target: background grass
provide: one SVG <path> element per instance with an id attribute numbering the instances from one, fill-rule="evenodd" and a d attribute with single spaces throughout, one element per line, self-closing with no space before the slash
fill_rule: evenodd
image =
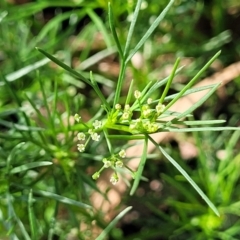
<path id="1" fill-rule="evenodd" d="M 91 193 L 98 190 L 90 175 L 101 165 L 100 161 L 105 153 L 106 147 L 101 141 L 91 145 L 85 154 L 79 154 L 76 149 L 76 133 L 81 130 L 73 126 L 73 115 L 78 111 L 86 121 L 91 119 L 98 110 L 101 103 L 89 86 L 70 75 L 54 64 L 49 62 L 35 47 L 41 48 L 57 57 L 87 77 L 90 69 L 97 73 L 95 76 L 105 96 L 110 96 L 118 78 L 119 63 L 107 19 L 107 1 L 89 1 L 34 1 L 22 4 L 4 1 L 0 2 L 0 65 L 1 69 L 0 86 L 0 194 L 0 235 L 1 239 L 74 239 L 93 239 L 92 223 L 104 230 L 108 224 L 100 210 L 96 211 L 89 201 Z M 134 207 L 118 224 L 118 228 L 114 228 L 107 234 L 109 239 L 152 239 L 239 239 L 239 170 L 239 133 L 225 132 L 213 133 L 206 132 L 192 135 L 180 134 L 172 140 L 165 143 L 167 150 L 191 176 L 217 206 L 221 214 L 220 218 L 216 217 L 177 171 L 156 152 L 147 162 L 143 173 L 150 182 L 142 182 L 136 194 L 130 197 L 127 193 L 123 196 L 120 208 L 126 205 Z M 239 60 L 240 48 L 238 21 L 240 17 L 240 5 L 237 0 L 221 1 L 182 1 L 176 2 L 158 28 L 131 62 L 126 79 L 126 94 L 130 79 L 134 78 L 140 90 L 151 80 L 162 78 L 170 72 L 177 56 L 182 57 L 182 62 L 188 66 L 171 87 L 170 93 L 176 93 L 216 51 L 222 49 L 222 54 L 207 72 L 206 77 Z M 226 119 L 229 126 L 238 126 L 240 117 L 239 102 L 240 77 L 224 87 L 221 94 L 217 93 L 195 112 L 194 119 Z M 131 47 L 135 45 L 169 1 L 152 0 L 143 3 L 135 30 Z M 121 44 L 125 41 L 132 12 L 134 8 L 134 1 L 113 1 L 114 19 Z M 184 156 L 181 145 L 186 142 L 194 145 L 197 152 L 183 161 Z"/>

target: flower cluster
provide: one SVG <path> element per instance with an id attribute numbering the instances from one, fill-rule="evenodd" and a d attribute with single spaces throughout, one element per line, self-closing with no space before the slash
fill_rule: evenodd
<path id="1" fill-rule="evenodd" d="M 124 124 L 128 126 L 129 126 L 129 132 L 134 133 L 153 133 L 157 131 L 162 125 L 156 122 L 157 118 L 164 112 L 165 107 L 166 106 L 159 102 L 155 107 L 154 109 L 152 106 L 153 100 L 150 98 L 147 99 L 147 103 L 144 104 L 141 102 L 142 94 L 140 91 L 136 90 L 134 93 L 134 96 L 139 106 L 140 114 L 139 118 L 137 118 L 133 119 L 133 105 L 132 107 L 128 104 L 125 105 L 123 109 L 120 104 L 115 104 L 115 110 L 111 115 L 108 121 L 112 123 Z"/>
<path id="2" fill-rule="evenodd" d="M 128 103 L 123 106 L 118 103 L 114 107 L 104 122 L 104 127 L 101 121 L 96 120 L 90 125 L 85 124 L 81 122 L 81 118 L 77 113 L 74 117 L 77 122 L 81 123 L 86 127 L 86 131 L 77 133 L 77 139 L 81 142 L 76 146 L 80 152 L 84 152 L 87 145 L 90 140 L 99 141 L 100 137 L 99 133 L 104 129 L 114 129 L 126 131 L 133 134 L 137 134 L 154 133 L 158 131 L 162 126 L 157 120 L 160 115 L 164 112 L 165 106 L 160 102 L 157 103 L 157 105 L 153 106 L 153 101 L 150 97 L 145 101 L 143 95 L 140 91 L 136 90 L 133 94 L 136 100 L 131 107 Z M 117 172 L 118 168 L 122 168 L 124 167 L 129 170 L 134 178 L 134 172 L 127 166 L 123 163 L 123 159 L 127 156 L 125 150 L 121 150 L 121 151 L 108 157 L 102 158 L 103 165 L 101 169 L 93 174 L 92 177 L 95 180 L 99 178 L 102 171 L 107 168 L 112 168 L 114 171 L 110 179 L 111 184 L 115 184 L 119 181 L 119 177 Z M 111 144 L 108 138 L 108 144 Z"/>
<path id="3" fill-rule="evenodd" d="M 86 147 L 88 143 L 91 139 L 94 141 L 99 141 L 100 137 L 101 136 L 97 133 L 101 130 L 102 126 L 102 122 L 98 120 L 95 120 L 93 124 L 92 123 L 92 128 L 87 128 L 89 129 L 85 132 L 79 132 L 77 135 L 77 139 L 82 143 L 77 144 L 77 148 L 79 152 L 84 152 Z M 74 119 L 75 117 L 75 121 L 80 122 L 81 122 L 81 117 L 77 114 L 75 114 Z M 84 125 L 86 126 L 85 123 Z"/>
<path id="4" fill-rule="evenodd" d="M 117 168 L 120 168 L 125 167 L 131 171 L 132 173 L 132 170 L 128 168 L 128 167 L 124 165 L 123 161 L 124 160 L 122 159 L 126 157 L 126 153 L 124 149 L 123 149 L 117 154 L 115 154 L 109 157 L 105 158 L 102 159 L 103 165 L 101 169 L 93 174 L 92 177 L 95 180 L 99 178 L 102 171 L 107 168 L 111 168 L 114 169 L 114 173 L 112 175 L 110 179 L 110 182 L 114 185 L 119 181 L 119 177 L 117 173 Z"/>

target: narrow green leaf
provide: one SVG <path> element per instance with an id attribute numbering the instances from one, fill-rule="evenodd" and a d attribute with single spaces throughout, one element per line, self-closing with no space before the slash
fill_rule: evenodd
<path id="1" fill-rule="evenodd" d="M 34 15 L 36 13 L 41 11 L 46 8 L 51 7 L 79 7 L 84 6 L 84 0 L 79 1 L 75 2 L 71 1 L 67 1 L 63 0 L 65 1 L 43 1 L 27 3 L 20 5 L 18 5 L 8 8 L 9 13 L 7 18 L 4 19 L 4 21 L 15 21 L 19 19 L 22 19 L 26 17 Z"/>
<path id="2" fill-rule="evenodd" d="M 92 72 L 90 72 L 90 78 L 93 89 L 94 89 L 98 96 L 101 100 L 102 104 L 103 104 L 105 109 L 109 111 L 110 111 L 111 108 L 109 104 L 105 98 L 102 92 L 99 88 L 97 83 L 94 78 Z"/>
<path id="3" fill-rule="evenodd" d="M 162 21 L 166 14 L 167 13 L 174 2 L 176 0 L 170 0 L 168 4 L 165 8 L 152 24 L 151 26 L 145 34 L 140 40 L 133 50 L 129 55 L 127 59 L 126 60 L 126 64 L 132 58 L 137 51 L 141 48 L 148 38 L 159 25 L 160 22 Z"/>
<path id="4" fill-rule="evenodd" d="M 15 124 L 11 122 L 3 120 L 0 120 L 0 124 L 8 128 L 12 128 L 20 131 L 29 131 L 27 132 L 36 131 L 42 131 L 45 129 L 38 127 L 30 127 L 26 125 Z"/>
<path id="5" fill-rule="evenodd" d="M 34 195 L 35 194 L 38 194 L 45 197 L 58 201 L 62 203 L 64 203 L 70 205 L 76 206 L 78 207 L 87 209 L 92 208 L 91 206 L 75 200 L 65 197 L 61 196 L 57 194 L 46 191 L 40 190 L 33 190 Z"/>
<path id="6" fill-rule="evenodd" d="M 114 46 L 100 51 L 90 57 L 89 57 L 85 60 L 80 63 L 79 68 L 80 70 L 84 70 L 90 67 L 99 62 L 105 58 L 108 57 L 113 54 L 117 52 L 117 48 Z M 108 81 L 111 83 L 106 84 L 103 80 L 102 83 L 111 87 L 113 87 L 113 86 L 112 82 Z M 106 81 L 106 78 L 103 79 Z M 94 74 L 95 76 L 97 75 L 95 74 Z"/>
<path id="7" fill-rule="evenodd" d="M 72 74 L 76 77 L 83 81 L 84 82 L 90 85 L 91 86 L 92 86 L 90 81 L 84 77 L 84 76 L 67 65 L 61 61 L 57 59 L 57 58 L 41 49 L 36 47 L 36 49 L 42 53 L 44 55 L 54 62 L 61 67 Z"/>
<path id="8" fill-rule="evenodd" d="M 16 80 L 22 77 L 39 68 L 47 64 L 47 63 L 51 61 L 47 58 L 45 58 L 33 64 L 27 66 L 12 73 L 5 76 L 5 79 L 9 82 L 15 81 Z M 0 86 L 5 85 L 5 83 L 4 82 L 0 82 Z"/>
<path id="9" fill-rule="evenodd" d="M 17 236 L 13 233 L 12 234 L 11 232 L 15 230 L 17 224 L 18 226 L 19 232 L 23 237 L 24 240 L 31 240 L 30 236 L 29 236 L 28 232 L 25 227 L 25 226 L 21 220 L 17 215 L 15 212 L 14 207 L 12 203 L 13 199 L 12 195 L 9 193 L 7 193 L 6 201 L 8 208 L 8 218 L 10 222 L 9 227 L 10 225 L 11 229 L 9 229 L 10 234 L 11 234 L 11 239 L 19 239 L 17 238 L 13 238 L 13 236 Z"/>
<path id="10" fill-rule="evenodd" d="M 191 125 L 189 126 L 196 125 L 203 125 L 218 124 L 224 123 L 227 121 L 225 120 L 196 120 L 194 121 L 178 121 L 177 124 L 179 123 L 180 124 Z"/>
<path id="11" fill-rule="evenodd" d="M 133 91 L 134 80 L 132 80 L 130 84 L 127 96 L 125 103 L 125 105 L 130 104 L 131 98 Z"/>
<path id="12" fill-rule="evenodd" d="M 177 117 L 179 118 L 183 118 L 187 115 L 193 112 L 193 111 L 204 103 L 216 90 L 221 84 L 222 83 L 220 83 L 216 84 L 209 92 L 208 90 L 208 93 L 203 96 L 199 101 L 194 104 L 184 112 Z"/>
<path id="13" fill-rule="evenodd" d="M 160 146 L 149 136 L 150 141 L 155 145 L 170 162 L 186 179 L 193 187 L 199 194 L 208 205 L 214 212 L 217 216 L 221 216 L 220 215 L 217 209 L 214 205 L 209 199 L 197 185 L 193 180 L 187 173 L 172 157 Z"/>
<path id="14" fill-rule="evenodd" d="M 130 195 L 132 196 L 135 192 L 139 184 L 145 164 L 147 157 L 147 150 L 148 140 L 147 136 L 145 136 L 143 150 L 139 165 L 136 173 L 135 176 L 132 188 L 131 187 Z"/>
<path id="15" fill-rule="evenodd" d="M 20 166 L 16 167 L 12 169 L 11 168 L 10 174 L 14 174 L 24 171 L 35 168 L 40 167 L 52 165 L 52 162 L 43 161 L 41 162 L 35 162 L 24 164 Z"/>
<path id="16" fill-rule="evenodd" d="M 78 21 L 79 21 L 86 15 L 86 11 L 85 9 L 81 9 L 81 10 L 70 11 L 62 13 L 57 15 L 53 18 L 48 21 L 43 27 L 31 44 L 34 46 L 35 46 L 40 42 L 49 34 L 51 34 L 51 30 L 52 31 L 56 28 L 65 20 L 70 18 L 72 16 L 70 15 L 75 15 L 78 17 Z"/>
<path id="17" fill-rule="evenodd" d="M 131 140 L 141 140 L 145 139 L 145 136 L 143 135 L 124 135 L 120 134 L 122 135 L 108 135 L 107 137 L 111 139 L 128 140 L 126 141 Z"/>
<path id="18" fill-rule="evenodd" d="M 173 132 L 194 132 L 211 131 L 226 131 L 230 130 L 232 131 L 236 130 L 240 130 L 240 127 L 206 127 L 190 128 L 179 128 L 168 127 L 164 128 L 162 131 L 160 130 L 159 132 L 166 132 L 164 131 Z"/>
<path id="19" fill-rule="evenodd" d="M 6 168 L 7 173 L 9 173 L 11 164 L 12 164 L 14 160 L 17 153 L 25 143 L 26 142 L 22 142 L 18 144 L 11 150 L 11 151 L 7 159 Z"/>
<path id="20" fill-rule="evenodd" d="M 118 214 L 111 222 L 103 231 L 96 239 L 97 240 L 102 240 L 106 239 L 107 236 L 110 231 L 125 214 L 133 208 L 130 206 L 128 207 Z"/>
<path id="21" fill-rule="evenodd" d="M 210 89 L 217 85 L 218 84 L 214 84 L 210 85 L 204 86 L 192 88 L 187 90 L 182 96 L 182 97 L 185 96 L 198 92 L 205 90 Z M 165 101 L 168 101 L 173 99 L 179 94 L 177 93 L 175 94 L 171 94 L 173 95 L 166 96 Z M 156 102 L 158 101 L 154 101 L 152 102 Z"/>
<path id="22" fill-rule="evenodd" d="M 127 37 L 126 44 L 124 50 L 124 57 L 126 60 L 127 54 L 128 56 L 131 41 L 134 30 L 136 23 L 139 12 L 141 7 L 142 1 L 143 0 L 138 0 L 136 5 L 135 8 L 132 18 L 130 26 Z"/>
<path id="23" fill-rule="evenodd" d="M 36 103 L 29 97 L 28 97 L 27 93 L 24 93 L 24 95 L 32 107 L 35 111 L 38 119 L 44 123 L 46 127 L 47 125 L 48 127 L 49 122 L 47 118 L 43 116 L 39 109 L 37 107 Z M 24 111 L 24 109 L 21 110 Z"/>
<path id="24" fill-rule="evenodd" d="M 112 45 L 112 43 L 106 28 L 102 20 L 101 19 L 92 9 L 88 8 L 87 10 L 86 8 L 86 11 L 90 18 L 91 18 L 95 25 L 101 33 L 104 39 L 107 46 L 107 47 L 111 47 Z"/>
<path id="25" fill-rule="evenodd" d="M 31 188 L 29 193 L 28 200 L 28 212 L 30 225 L 31 233 L 31 239 L 33 240 L 37 240 L 37 228 L 36 219 L 33 209 L 33 201 L 34 201 L 32 196 L 32 192 Z"/>
<path id="26" fill-rule="evenodd" d="M 123 54 L 121 44 L 120 44 L 118 36 L 115 29 L 114 22 L 113 12 L 112 9 L 111 4 L 112 3 L 108 2 L 108 11 L 109 23 L 110 29 L 112 33 L 114 39 L 117 46 L 118 51 L 121 59 L 123 59 Z"/>
<path id="27" fill-rule="evenodd" d="M 168 92 L 172 83 L 174 77 L 177 70 L 177 68 L 180 62 L 180 58 L 177 58 L 177 59 L 175 63 L 172 71 L 169 77 L 163 93 L 160 99 L 159 98 L 159 103 L 163 103 Z"/>

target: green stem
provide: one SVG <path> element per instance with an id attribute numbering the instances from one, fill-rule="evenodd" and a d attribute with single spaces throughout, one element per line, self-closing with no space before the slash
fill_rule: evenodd
<path id="1" fill-rule="evenodd" d="M 121 61 L 121 65 L 120 72 L 117 84 L 114 100 L 113 107 L 118 103 L 119 103 L 119 100 L 122 87 L 123 83 L 123 79 L 125 74 L 126 66 L 124 59 Z"/>

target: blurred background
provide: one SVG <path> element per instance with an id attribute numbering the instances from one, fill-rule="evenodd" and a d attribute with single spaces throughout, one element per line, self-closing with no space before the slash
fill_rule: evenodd
<path id="1" fill-rule="evenodd" d="M 106 97 L 112 93 L 118 77 L 119 69 L 119 60 L 113 39 L 110 33 L 107 12 L 108 0 L 34 1 L 20 0 L 0 0 L 0 153 L 0 239 L 34 239 L 31 235 L 31 224 L 28 207 L 32 207 L 38 229 L 35 239 L 95 239 L 96 235 L 107 226 L 108 222 L 100 208 L 96 208 L 92 211 L 79 208 L 71 202 L 68 206 L 52 195 L 48 196 L 42 191 L 47 191 L 91 205 L 90 200 L 92 193 L 100 190 L 90 176 L 101 166 L 101 160 L 105 153 L 106 147 L 101 141 L 90 146 L 86 153 L 80 155 L 76 149 L 76 130 L 73 126 L 73 115 L 79 112 L 85 121 L 95 116 L 101 103 L 91 88 L 45 58 L 35 47 L 43 49 L 86 76 L 93 71 L 101 89 Z M 240 144 L 238 132 L 223 131 L 225 132 L 204 132 L 192 134 L 175 134 L 168 137 L 162 144 L 203 190 L 220 211 L 221 217 L 215 216 L 185 179 L 156 150 L 150 154 L 143 173 L 149 181 L 141 182 L 135 196 L 129 196 L 128 189 L 122 197 L 120 205 L 114 207 L 116 215 L 124 206 L 133 206 L 132 210 L 123 217 L 111 231 L 106 239 L 177 239 L 224 239 L 240 239 L 240 195 L 239 188 Z M 162 79 L 170 74 L 176 58 L 181 56 L 181 64 L 184 68 L 174 81 L 170 93 L 178 92 L 217 51 L 223 51 L 220 56 L 205 73 L 203 79 L 218 75 L 219 82 L 226 78 L 228 83 L 223 85 L 207 102 L 195 111 L 194 119 L 226 119 L 226 126 L 240 126 L 240 0 L 176 0 L 170 11 L 141 49 L 133 58 L 127 70 L 125 88 L 122 95 L 127 93 L 129 80 L 134 79 L 139 90 L 151 80 Z M 133 48 L 167 4 L 167 0 L 143 0 L 131 46 Z M 121 43 L 125 43 L 136 1 L 131 0 L 112 1 L 117 34 Z M 30 162 L 37 163 L 44 161 L 54 162 L 54 166 L 21 171 L 8 176 L 9 160 L 14 168 Z M 33 201 L 29 204 L 29 189 L 33 189 Z"/>

